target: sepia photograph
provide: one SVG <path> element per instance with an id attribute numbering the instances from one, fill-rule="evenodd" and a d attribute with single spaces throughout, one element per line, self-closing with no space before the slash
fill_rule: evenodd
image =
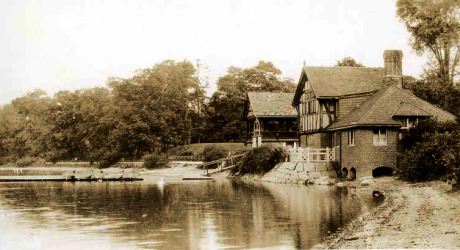
<path id="1" fill-rule="evenodd" d="M 1 0 L 0 5 L 0 250 L 173 249 L 460 249 L 460 30 L 460 0 L 106 0 Z"/>

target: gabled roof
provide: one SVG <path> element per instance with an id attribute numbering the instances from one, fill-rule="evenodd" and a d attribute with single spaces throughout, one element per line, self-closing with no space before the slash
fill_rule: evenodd
<path id="1" fill-rule="evenodd" d="M 411 104 L 405 102 L 401 102 L 401 103 L 398 107 L 393 114 L 393 117 L 402 117 L 400 116 L 406 117 L 410 116 L 415 117 L 427 117 L 431 116 L 431 114 Z"/>
<path id="2" fill-rule="evenodd" d="M 360 106 L 351 112 L 341 120 L 333 123 L 325 129 L 328 130 L 338 130 L 351 127 L 364 126 L 393 126 L 397 127 L 400 125 L 399 121 L 394 118 L 395 114 L 399 112 L 401 115 L 405 114 L 409 116 L 414 115 L 425 116 L 429 115 L 435 117 L 441 121 L 455 120 L 455 116 L 419 98 L 407 91 L 393 86 L 389 87 L 385 87 L 373 95 Z"/>
<path id="3" fill-rule="evenodd" d="M 373 92 L 382 88 L 383 79 L 384 73 L 383 68 L 357 67 L 318 67 L 304 66 L 302 72 L 294 100 L 294 105 L 297 103 L 304 88 L 306 79 L 310 82 L 313 90 L 318 98 L 330 98 L 356 94 Z"/>
<path id="4" fill-rule="evenodd" d="M 247 94 L 248 98 L 248 101 L 246 109 L 247 114 L 246 116 L 247 118 L 256 116 L 257 117 L 297 117 L 297 112 L 291 104 L 294 94 L 295 93 L 280 93 L 258 92 L 251 92 Z"/>

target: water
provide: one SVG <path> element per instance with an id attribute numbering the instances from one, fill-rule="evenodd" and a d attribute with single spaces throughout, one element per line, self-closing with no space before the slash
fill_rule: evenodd
<path id="1" fill-rule="evenodd" d="M 378 205 L 379 201 L 374 201 L 369 190 L 357 194 L 346 188 L 328 187 L 314 187 L 261 183 L 246 183 L 221 179 L 214 181 L 185 181 L 171 180 L 154 177 L 141 182 L 40 182 L 0 183 L 0 249 L 199 249 L 296 248 L 301 249 L 308 248 L 320 242 L 325 237 L 360 214 L 363 210 Z"/>

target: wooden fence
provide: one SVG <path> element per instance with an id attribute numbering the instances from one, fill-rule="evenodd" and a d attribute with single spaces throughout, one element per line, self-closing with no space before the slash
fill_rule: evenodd
<path id="1" fill-rule="evenodd" d="M 292 149 L 288 149 L 289 157 L 289 162 L 326 162 L 335 161 L 335 148 L 317 148 L 319 149 L 311 148 L 290 148 Z"/>

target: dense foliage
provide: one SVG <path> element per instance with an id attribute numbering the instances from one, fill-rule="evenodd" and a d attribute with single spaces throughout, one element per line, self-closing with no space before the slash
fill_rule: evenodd
<path id="1" fill-rule="evenodd" d="M 459 72 L 460 54 L 460 1 L 444 0 L 398 0 L 397 5 L 397 14 L 400 19 L 405 25 L 412 38 L 411 43 L 412 47 L 417 53 L 422 54 L 426 52 L 433 58 L 432 62 L 435 66 L 436 72 L 445 83 L 452 86 Z"/>
<path id="2" fill-rule="evenodd" d="M 424 74 L 422 79 L 410 81 L 406 81 L 405 87 L 411 90 L 413 94 L 425 100 L 430 103 L 435 105 L 459 117 L 460 117 L 460 85 L 458 84 L 454 86 L 447 84 L 443 78 L 435 71 L 431 70 L 427 70 Z"/>
<path id="3" fill-rule="evenodd" d="M 213 141 L 227 142 L 236 141 L 241 141 L 244 137 L 246 127 L 242 118 L 247 92 L 295 92 L 295 85 L 292 79 L 285 79 L 281 77 L 281 71 L 274 66 L 271 62 L 260 61 L 256 66 L 244 69 L 236 67 L 229 67 L 226 74 L 218 79 L 217 84 L 217 90 L 211 98 L 208 111 L 208 127 L 207 131 L 211 133 L 207 136 Z"/>
<path id="4" fill-rule="evenodd" d="M 418 126 L 408 131 L 401 141 L 401 152 L 399 156 L 399 162 L 398 173 L 404 180 L 413 181 L 446 180 L 448 179 L 457 182 L 460 175 L 460 128 L 458 124 L 453 122 L 445 123 L 440 123 L 433 120 L 421 121 Z"/>
<path id="5" fill-rule="evenodd" d="M 206 162 L 209 162 L 214 161 L 219 159 L 224 158 L 228 156 L 228 151 L 224 148 L 219 146 L 209 145 L 204 148 L 202 155 L 202 160 Z"/>
<path id="6" fill-rule="evenodd" d="M 238 175 L 253 174 L 264 174 L 266 173 L 275 167 L 275 165 L 283 161 L 287 157 L 286 153 L 282 148 L 269 145 L 265 144 L 260 147 L 250 150 L 244 157 L 241 161 L 237 169 L 232 169 L 233 173 L 237 173 Z"/>
<path id="7" fill-rule="evenodd" d="M 357 63 L 354 58 L 350 57 L 346 57 L 341 60 L 336 62 L 338 63 L 334 66 L 345 67 L 363 67 L 365 66 L 360 63 Z"/>
<path id="8" fill-rule="evenodd" d="M 148 154 L 143 157 L 144 163 L 143 162 L 143 167 L 149 169 L 155 169 L 167 167 L 167 160 L 163 155 L 155 154 Z"/>
<path id="9" fill-rule="evenodd" d="M 88 161 L 101 167 L 109 167 L 121 159 L 138 160 L 144 155 L 167 150 L 172 147 L 198 142 L 240 141 L 242 133 L 242 112 L 247 91 L 294 91 L 293 80 L 283 80 L 280 76 L 281 72 L 269 62 L 261 62 L 255 67 L 245 69 L 230 67 L 229 73 L 219 80 L 220 94 L 215 94 L 210 102 L 206 101 L 204 88 L 200 83 L 194 65 L 187 61 L 176 62 L 168 60 L 137 72 L 132 78 L 108 78 L 108 88 L 96 88 L 71 91 L 63 90 L 50 97 L 42 90 L 37 90 L 15 99 L 11 103 L 0 107 L 0 163 L 16 163 L 22 166 L 31 164 L 31 159 L 54 162 L 68 160 Z M 219 153 L 213 149 L 206 154 Z M 219 96 L 225 92 L 225 97 Z"/>

